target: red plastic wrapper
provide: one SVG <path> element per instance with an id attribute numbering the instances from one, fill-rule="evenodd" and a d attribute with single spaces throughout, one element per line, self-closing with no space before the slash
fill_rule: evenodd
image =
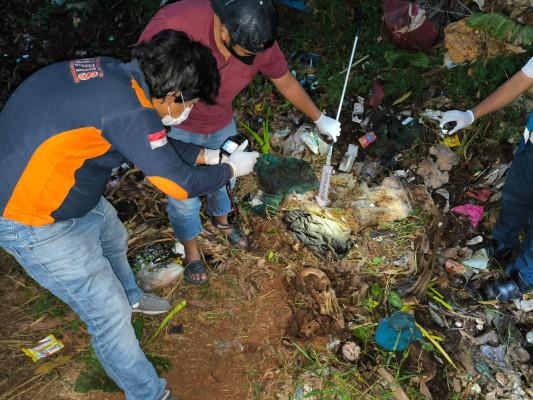
<path id="1" fill-rule="evenodd" d="M 435 42 L 438 37 L 438 31 L 434 23 L 428 19 L 423 9 L 416 4 L 412 2 L 404 0 L 384 0 L 383 4 L 384 10 L 384 23 L 396 47 L 403 49 L 418 51 L 429 48 Z"/>
<path id="2" fill-rule="evenodd" d="M 377 140 L 377 137 L 375 133 L 373 132 L 367 132 L 365 135 L 361 136 L 358 140 L 360 144 L 363 149 L 367 147 L 372 143 Z"/>
<path id="3" fill-rule="evenodd" d="M 452 259 L 448 259 L 445 264 L 445 270 L 449 273 L 454 273 L 458 274 L 463 272 L 465 267 L 461 263 L 457 261 Z"/>
<path id="4" fill-rule="evenodd" d="M 491 196 L 493 194 L 492 190 L 491 190 L 487 188 L 483 188 L 485 189 L 480 189 L 476 191 L 468 191 L 466 195 L 468 196 L 466 197 L 472 198 L 478 200 L 482 202 L 486 202 Z"/>

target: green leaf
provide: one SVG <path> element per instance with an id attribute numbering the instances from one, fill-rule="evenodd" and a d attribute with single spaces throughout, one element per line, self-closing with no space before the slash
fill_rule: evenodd
<path id="1" fill-rule="evenodd" d="M 401 56 L 401 54 L 395 51 L 386 51 L 384 54 L 385 61 L 389 64 L 391 65 L 395 63 Z"/>
<path id="2" fill-rule="evenodd" d="M 373 283 L 371 287 L 371 293 L 374 298 L 380 299 L 383 297 L 383 293 L 382 289 L 378 283 Z"/>
<path id="3" fill-rule="evenodd" d="M 432 352 L 434 351 L 434 347 L 431 343 L 427 342 L 424 342 L 422 346 L 423 350 L 427 351 L 428 352 Z"/>
<path id="4" fill-rule="evenodd" d="M 370 311 L 374 310 L 375 308 L 379 306 L 380 303 L 379 300 L 375 300 L 369 297 L 366 302 L 366 306 L 369 310 Z"/>
<path id="5" fill-rule="evenodd" d="M 304 399 L 310 398 L 315 396 L 321 394 L 321 391 L 317 389 L 314 389 L 312 390 L 303 396 Z"/>
<path id="6" fill-rule="evenodd" d="M 412 66 L 420 68 L 428 69 L 431 67 L 429 58 L 428 57 L 425 53 L 419 52 L 418 53 L 412 54 L 408 59 L 408 61 Z"/>
<path id="7" fill-rule="evenodd" d="M 352 331 L 354 337 L 358 339 L 362 342 L 364 346 L 366 346 L 372 336 L 373 332 L 373 328 L 369 326 L 365 326 L 367 327 L 361 327 L 357 328 Z"/>
<path id="8" fill-rule="evenodd" d="M 383 258 L 381 257 L 376 257 L 372 259 L 371 262 L 373 265 L 378 266 L 382 264 L 383 262 Z"/>
<path id="9" fill-rule="evenodd" d="M 148 340 L 147 343 L 149 343 L 159 336 L 161 332 L 177 313 L 178 313 L 186 306 L 187 302 L 186 300 L 182 300 L 168 313 L 156 330 Z"/>
<path id="10" fill-rule="evenodd" d="M 530 46 L 533 42 L 533 26 L 524 26 L 516 22 L 510 18 L 504 15 L 496 13 L 478 13 L 470 16 L 467 20 L 467 25 L 472 28 L 484 31 L 498 40 L 512 43 L 516 45 L 525 45 Z"/>
<path id="11" fill-rule="evenodd" d="M 389 302 L 392 306 L 396 308 L 401 309 L 403 305 L 403 302 L 400 296 L 397 292 L 390 292 L 389 295 L 389 299 L 388 297 Z"/>
<path id="12" fill-rule="evenodd" d="M 144 328 L 144 315 L 141 314 L 140 316 L 135 319 L 132 323 L 132 325 L 134 329 L 135 335 L 138 341 L 141 342 L 142 338 L 143 338 Z"/>

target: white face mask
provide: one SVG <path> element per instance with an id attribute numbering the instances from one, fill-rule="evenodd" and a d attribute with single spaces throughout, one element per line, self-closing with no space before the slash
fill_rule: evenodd
<path id="1" fill-rule="evenodd" d="M 171 126 L 178 125 L 185 121 L 188 117 L 193 107 L 193 105 L 189 106 L 191 107 L 186 107 L 182 112 L 179 117 L 175 118 L 172 117 L 170 110 L 171 109 L 167 106 L 168 110 L 168 114 L 163 117 L 162 120 L 163 125 L 167 126 Z"/>
<path id="2" fill-rule="evenodd" d="M 185 121 L 188 117 L 193 107 L 193 103 L 190 107 L 185 107 L 185 103 L 182 96 L 180 94 L 184 109 L 180 115 L 176 118 L 172 117 L 171 113 L 170 108 L 171 107 L 167 106 L 168 112 L 169 113 L 162 118 L 162 122 L 164 126 L 171 126 L 178 125 Z"/>

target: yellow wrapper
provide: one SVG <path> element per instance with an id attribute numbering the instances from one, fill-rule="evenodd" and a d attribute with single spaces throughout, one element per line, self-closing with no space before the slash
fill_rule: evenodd
<path id="1" fill-rule="evenodd" d="M 31 358 L 35 362 L 41 359 L 49 356 L 54 353 L 55 353 L 64 348 L 64 344 L 60 341 L 56 339 L 54 335 L 49 335 L 41 340 L 38 345 L 32 348 L 22 348 L 23 352 Z"/>
<path id="2" fill-rule="evenodd" d="M 447 136 L 444 138 L 442 143 L 446 144 L 447 146 L 451 148 L 459 146 L 461 143 L 459 138 L 457 134 L 453 134 L 455 135 Z"/>

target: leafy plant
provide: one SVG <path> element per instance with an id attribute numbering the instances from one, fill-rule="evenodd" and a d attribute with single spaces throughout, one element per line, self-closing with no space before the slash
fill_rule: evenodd
<path id="1" fill-rule="evenodd" d="M 496 13 L 479 13 L 470 16 L 467 20 L 467 25 L 473 28 L 486 32 L 498 40 L 504 41 L 518 45 L 529 45 L 533 44 L 533 26 L 523 26 L 510 18 L 504 15 Z"/>
<path id="2" fill-rule="evenodd" d="M 260 136 L 258 132 L 254 131 L 246 122 L 242 121 L 240 122 L 240 126 L 244 128 L 256 141 L 259 144 L 262 154 L 270 154 L 269 131 L 269 121 L 271 114 L 271 109 L 269 106 L 267 109 L 267 113 L 266 117 L 263 121 L 262 128 L 262 136 Z"/>

